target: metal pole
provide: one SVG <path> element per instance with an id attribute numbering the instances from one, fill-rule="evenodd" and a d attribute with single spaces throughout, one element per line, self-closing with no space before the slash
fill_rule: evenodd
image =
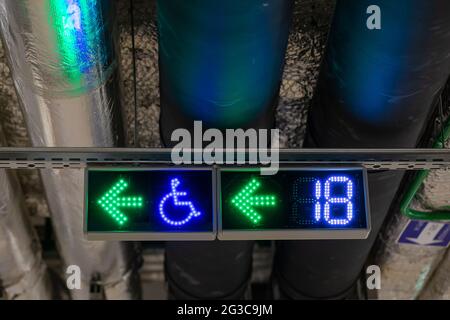
<path id="1" fill-rule="evenodd" d="M 180 0 L 165 1 L 158 0 L 159 56 L 161 100 L 161 131 L 164 144 L 170 147 L 172 131 L 181 127 L 192 130 L 194 120 L 201 120 L 205 128 L 272 128 L 274 124 L 274 110 L 278 100 L 290 25 L 292 20 L 293 0 L 254 0 L 248 1 L 230 0 L 226 1 L 215 0 L 191 2 Z"/>

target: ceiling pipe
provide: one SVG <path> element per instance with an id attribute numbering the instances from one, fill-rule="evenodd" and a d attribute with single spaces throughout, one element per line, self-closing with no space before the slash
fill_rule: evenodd
<path id="1" fill-rule="evenodd" d="M 0 208 L 0 291 L 3 291 L 6 299 L 11 300 L 15 299 L 20 300 L 47 300 L 55 297 L 53 288 L 46 265 L 43 260 L 41 247 L 37 236 L 28 219 L 20 187 L 16 178 L 12 172 L 8 172 L 4 169 L 0 169 Z"/>
<path id="2" fill-rule="evenodd" d="M 368 0 L 338 0 L 316 92 L 309 116 L 306 146 L 324 148 L 405 148 L 418 146 L 443 87 L 450 72 L 450 21 L 448 17 L 450 2 L 446 0 L 381 0 L 375 1 L 381 11 L 381 29 L 372 30 L 367 27 L 368 9 L 375 2 Z M 339 299 L 347 297 L 359 276 L 380 229 L 395 198 L 403 176 L 401 171 L 369 173 L 369 186 L 372 223 L 370 238 L 363 240 L 303 241 L 280 242 L 277 249 L 275 275 L 281 291 L 285 297 L 297 299 L 308 298 Z"/>
<path id="3" fill-rule="evenodd" d="M 8 171 L 4 169 L 0 169 L 0 270 L 0 295 L 9 300 L 46 300 L 54 298 L 56 293 L 52 284 L 47 267 L 42 258 L 42 251 L 40 243 L 36 233 L 30 222 L 27 211 L 24 205 L 24 201 L 22 191 L 16 176 L 12 171 Z M 0 140 L 3 140 L 3 138 L 0 131 Z"/>
<path id="4" fill-rule="evenodd" d="M 278 98 L 293 8 L 293 0 L 214 0 L 191 2 L 183 0 L 158 0 L 159 58 L 161 98 L 161 133 L 164 144 L 170 147 L 172 131 L 183 128 L 193 131 L 193 121 L 203 121 L 203 128 L 264 128 L 269 129 L 274 126 L 274 111 Z M 221 242 L 217 241 L 208 243 L 185 243 L 167 242 L 166 247 L 166 275 L 169 285 L 170 298 L 185 299 L 240 299 L 245 296 L 250 281 L 253 241 Z"/>
<path id="5" fill-rule="evenodd" d="M 202 121 L 204 128 L 226 129 L 231 128 L 273 128 L 275 123 L 274 115 L 279 96 L 279 92 L 284 65 L 284 60 L 293 10 L 293 0 L 255 0 L 247 1 L 231 0 L 225 1 L 219 0 L 201 1 L 194 4 L 183 0 L 157 1 L 159 38 L 159 60 L 161 103 L 161 117 L 160 121 L 162 140 L 166 146 L 172 145 L 171 136 L 173 131 L 180 128 L 185 128 L 193 132 L 193 121 Z"/>
<path id="6" fill-rule="evenodd" d="M 123 145 L 124 141 L 122 123 L 117 46 L 117 31 L 114 2 L 105 0 L 0 0 L 0 26 L 12 73 L 15 86 L 26 121 L 33 147 L 110 147 Z M 104 297 L 108 299 L 125 299 L 138 298 L 140 294 L 139 277 L 136 270 L 140 260 L 135 244 L 115 242 L 91 242 L 84 239 L 83 227 L 84 171 L 64 169 L 60 170 L 42 170 L 41 174 L 49 205 L 58 248 L 65 267 L 75 265 L 81 267 L 81 290 L 70 290 L 72 299 L 89 299 L 92 279 L 104 289 Z"/>

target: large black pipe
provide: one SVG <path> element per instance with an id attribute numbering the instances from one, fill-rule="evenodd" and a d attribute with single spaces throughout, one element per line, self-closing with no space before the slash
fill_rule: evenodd
<path id="1" fill-rule="evenodd" d="M 159 57 L 161 103 L 161 136 L 166 147 L 172 145 L 171 134 L 176 129 L 185 128 L 193 132 L 193 122 L 201 119 L 204 128 L 272 128 L 274 124 L 274 111 L 278 100 L 294 0 L 198 0 L 194 1 L 176 0 L 158 0 Z"/>
<path id="2" fill-rule="evenodd" d="M 166 276 L 169 286 L 169 295 L 171 299 L 215 299 L 236 300 L 244 298 L 251 277 L 253 241 L 217 242 L 168 242 L 166 245 Z"/>
<path id="3" fill-rule="evenodd" d="M 159 56 L 161 99 L 161 136 L 166 147 L 172 145 L 170 138 L 174 129 L 185 128 L 191 131 L 195 120 L 202 120 L 204 128 L 272 128 L 274 124 L 274 109 L 278 98 L 292 13 L 293 0 L 198 0 L 194 1 L 176 0 L 158 0 Z M 171 299 L 242 299 L 247 289 L 250 278 L 253 242 L 238 242 L 189 243 L 169 242 L 166 246 L 166 275 Z"/>
<path id="4" fill-rule="evenodd" d="M 307 140 L 304 144 L 308 147 L 331 148 L 398 148 L 415 147 L 420 140 L 435 105 L 436 100 L 450 73 L 450 1 L 446 0 L 338 0 L 334 18 L 315 96 L 309 115 Z M 372 231 L 368 240 L 298 241 L 278 243 L 275 265 L 275 275 L 282 293 L 289 298 L 343 298 L 348 294 L 358 277 L 398 190 L 403 175 L 400 171 L 369 173 L 369 185 L 372 219 Z M 367 10 L 370 5 L 378 5 L 381 11 L 381 30 L 371 30 L 366 26 Z"/>

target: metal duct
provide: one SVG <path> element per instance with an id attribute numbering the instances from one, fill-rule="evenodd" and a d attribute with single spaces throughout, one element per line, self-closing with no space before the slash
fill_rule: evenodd
<path id="1" fill-rule="evenodd" d="M 379 299 L 415 299 L 424 297 L 429 298 L 442 298 L 447 284 L 447 296 L 450 296 L 450 278 L 444 257 L 447 249 L 439 246 L 413 245 L 398 243 L 399 238 L 411 220 L 402 214 L 398 214 L 389 224 L 381 236 L 382 243 L 374 258 L 374 262 L 379 265 L 382 271 L 381 281 L 382 285 L 380 290 L 376 290 Z M 433 209 L 437 211 L 449 205 L 449 192 L 448 185 L 450 181 L 450 167 L 437 170 L 431 170 L 423 181 L 420 189 L 416 194 L 409 207 L 420 212 L 428 212 L 432 213 Z M 441 141 L 441 134 L 442 126 L 437 126 L 435 140 Z M 444 145 L 445 149 L 450 149 L 450 139 Z M 409 191 L 415 187 L 410 185 Z M 449 90 L 449 83 L 445 91 Z M 449 101 L 447 97 L 445 106 Z M 447 273 L 447 281 L 445 276 Z"/>
<path id="2" fill-rule="evenodd" d="M 6 294 L 6 299 L 35 300 L 43 300 L 52 299 L 54 296 L 53 288 L 46 265 L 42 259 L 41 248 L 38 238 L 27 217 L 21 190 L 17 180 L 14 174 L 3 169 L 0 169 L 0 269 L 0 290 Z"/>
<path id="3" fill-rule="evenodd" d="M 116 23 L 114 1 L 101 0 L 0 0 L 0 25 L 9 60 L 14 82 L 26 120 L 33 146 L 64 147 L 113 147 L 123 143 L 123 137 L 116 35 Z M 135 245 L 131 243 L 107 242 L 89 242 L 84 239 L 83 228 L 83 170 L 42 170 L 41 175 L 44 183 L 60 253 L 66 266 L 75 265 L 81 267 L 82 283 L 81 290 L 71 290 L 73 299 L 89 299 L 91 280 L 96 279 L 103 286 L 106 299 L 125 299 L 140 297 L 138 276 L 135 269 L 139 260 Z"/>
<path id="4" fill-rule="evenodd" d="M 450 272 L 449 274 L 450 266 L 450 250 L 448 250 L 440 265 L 433 275 L 430 281 L 425 288 L 419 297 L 419 299 L 424 300 L 437 300 L 435 299 L 444 300 L 450 300 Z"/>
<path id="5" fill-rule="evenodd" d="M 450 2 L 446 0 L 377 0 L 382 16 L 382 30 L 369 30 L 366 26 L 367 8 L 374 3 L 368 0 L 338 0 L 337 5 L 315 97 L 310 113 L 306 146 L 310 147 L 345 148 L 371 147 L 388 148 L 416 147 L 430 116 L 434 101 L 443 87 L 450 72 L 450 21 L 448 17 Z M 346 241 L 303 241 L 283 242 L 279 244 L 275 263 L 277 278 L 282 292 L 289 298 L 339 298 L 347 296 L 360 273 L 398 189 L 403 175 L 401 171 L 369 173 L 372 219 L 372 231 L 368 240 Z"/>

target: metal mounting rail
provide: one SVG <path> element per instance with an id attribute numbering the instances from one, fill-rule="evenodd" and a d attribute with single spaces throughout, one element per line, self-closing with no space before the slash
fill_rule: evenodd
<path id="1" fill-rule="evenodd" d="M 0 168 L 21 169 L 49 169 L 82 168 L 93 165 L 116 166 L 125 166 L 172 165 L 171 155 L 172 149 L 142 149 L 120 148 L 8 148 L 2 147 L 0 151 Z M 287 165 L 361 165 L 371 170 L 404 170 L 437 169 L 450 166 L 450 149 L 280 149 L 279 154 L 279 164 Z M 258 156 L 258 151 L 252 150 L 237 150 L 238 154 L 245 154 L 247 162 L 250 155 Z"/>

